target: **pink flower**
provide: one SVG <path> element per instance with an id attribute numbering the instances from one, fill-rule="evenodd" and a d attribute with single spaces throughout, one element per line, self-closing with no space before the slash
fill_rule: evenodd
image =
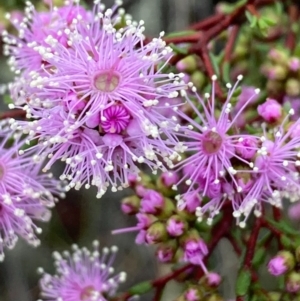
<path id="1" fill-rule="evenodd" d="M 273 275 L 274 276 L 280 276 L 287 272 L 288 268 L 286 264 L 286 259 L 281 256 L 276 256 L 269 261 L 268 265 L 268 269 L 269 273 Z"/>
<path id="2" fill-rule="evenodd" d="M 178 216 L 174 216 L 170 218 L 169 218 L 167 222 L 167 230 L 168 234 L 174 237 L 181 236 L 184 232 L 185 228 L 185 224 L 184 223 Z"/>
<path id="3" fill-rule="evenodd" d="M 204 241 L 203 240 L 199 238 L 200 239 L 192 239 L 187 241 L 184 246 L 184 255 L 183 260 L 187 262 L 189 262 L 195 265 L 200 265 L 206 272 L 206 269 L 203 262 L 204 257 L 208 254 L 208 250 L 206 245 Z"/>
<path id="4" fill-rule="evenodd" d="M 281 118 L 282 114 L 282 107 L 276 100 L 269 98 L 267 98 L 266 102 L 261 105 L 258 106 L 257 110 L 260 116 L 261 116 L 268 122 L 275 122 L 279 120 Z"/>
<path id="5" fill-rule="evenodd" d="M 155 214 L 163 208 L 164 202 L 163 196 L 159 193 L 153 190 L 149 189 L 148 189 L 144 195 L 141 201 L 141 211 L 145 213 Z"/>
<path id="6" fill-rule="evenodd" d="M 72 253 L 67 252 L 62 255 L 57 252 L 54 253 L 56 271 L 56 275 L 51 275 L 42 271 L 42 277 L 40 281 L 41 293 L 41 299 L 49 301 L 64 300 L 68 300 L 72 301 L 79 300 L 85 300 L 104 301 L 108 300 L 106 296 L 110 296 L 114 295 L 119 285 L 126 280 L 126 274 L 123 272 L 113 275 L 112 272 L 113 271 L 112 264 L 115 258 L 117 250 L 116 245 L 110 248 L 104 248 L 100 254 L 98 242 L 94 242 L 94 247 L 91 252 L 86 248 L 79 249 L 75 244 Z"/>

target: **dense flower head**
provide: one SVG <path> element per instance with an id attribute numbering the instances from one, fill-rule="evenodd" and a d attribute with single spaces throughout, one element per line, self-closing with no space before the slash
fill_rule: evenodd
<path id="1" fill-rule="evenodd" d="M 74 244 L 72 253 L 67 251 L 62 254 L 54 251 L 55 265 L 57 274 L 53 276 L 43 271 L 43 269 L 38 270 L 43 274 L 40 283 L 42 300 L 53 301 L 101 301 L 107 301 L 108 297 L 114 295 L 120 283 L 124 282 L 126 278 L 126 274 L 122 272 L 118 274 L 114 274 L 114 269 L 112 266 L 117 250 L 116 246 L 109 248 L 103 248 L 101 253 L 99 250 L 99 244 L 96 240 L 93 245 L 93 249 L 91 252 L 86 248 L 80 248 Z"/>
<path id="2" fill-rule="evenodd" d="M 33 122 L 20 122 L 13 124 L 13 128 L 21 128 L 30 135 L 30 139 L 38 139 L 38 145 L 43 145 L 38 155 L 50 158 L 44 170 L 48 170 L 57 160 L 63 160 L 67 164 L 62 178 L 70 181 L 69 188 L 79 188 L 83 185 L 88 189 L 92 184 L 98 187 L 98 197 L 102 196 L 111 184 L 113 191 L 120 190 L 129 185 L 128 177 L 138 173 L 140 164 L 146 164 L 155 174 L 159 169 L 166 171 L 166 165 L 171 165 L 173 160 L 180 157 L 176 133 L 180 126 L 175 114 L 169 117 L 164 116 L 164 108 L 174 108 L 178 103 L 172 103 L 173 98 L 186 95 L 185 86 L 182 80 L 184 74 L 162 73 L 172 51 L 162 39 L 163 33 L 145 45 L 144 40 L 144 30 L 143 21 L 137 23 L 126 17 L 124 25 L 124 11 L 119 9 L 117 4 L 111 9 L 106 9 L 96 0 L 93 12 L 86 12 L 87 17 L 82 17 L 80 5 L 72 3 L 60 9 L 68 11 L 72 18 L 64 23 L 65 44 L 57 36 L 48 31 L 39 39 L 38 46 L 33 48 L 42 58 L 42 62 L 39 66 L 32 65 L 19 69 L 20 76 L 10 87 L 16 106 L 21 106 Z M 40 14 L 36 12 L 31 18 L 38 19 Z"/>
<path id="3" fill-rule="evenodd" d="M 265 126 L 261 140 L 261 145 L 257 152 L 251 175 L 248 179 L 248 187 L 241 199 L 235 203 L 235 214 L 238 218 L 242 213 L 247 217 L 254 207 L 256 215 L 261 215 L 262 202 L 266 202 L 278 207 L 282 207 L 282 198 L 287 197 L 291 199 L 298 199 L 298 195 L 300 187 L 298 166 L 300 165 L 299 157 L 300 135 L 297 134 L 297 129 L 299 126 L 299 122 L 288 124 L 289 117 L 295 113 L 292 108 L 284 119 L 280 126 L 273 128 L 271 132 L 266 131 Z"/>
<path id="4" fill-rule="evenodd" d="M 185 184 L 184 194 L 177 196 L 179 206 L 183 207 L 186 199 L 195 198 L 195 194 L 199 194 L 199 202 L 203 197 L 207 197 L 211 200 L 206 204 L 201 204 L 200 207 L 205 212 L 206 210 L 211 211 L 212 215 L 217 214 L 219 209 L 229 194 L 242 192 L 244 188 L 237 179 L 237 175 L 245 170 L 250 170 L 254 160 L 259 141 L 258 137 L 241 132 L 237 129 L 236 124 L 238 118 L 248 104 L 252 99 L 256 97 L 259 90 L 255 90 L 248 100 L 240 108 L 238 112 L 232 112 L 233 107 L 230 102 L 233 95 L 242 76 L 239 76 L 235 86 L 227 85 L 229 89 L 227 99 L 220 109 L 217 106 L 215 95 L 215 82 L 218 77 L 212 76 L 212 94 L 205 94 L 205 99 L 203 99 L 197 94 L 195 94 L 195 104 L 192 98 L 188 101 L 194 112 L 196 120 L 178 110 L 178 115 L 190 124 L 186 126 L 182 126 L 179 136 L 186 140 L 182 142 L 182 146 L 189 155 L 174 166 L 177 172 L 182 172 L 183 175 L 179 182 L 173 188 L 177 190 L 180 184 Z M 193 85 L 190 85 L 195 93 Z"/>
<path id="5" fill-rule="evenodd" d="M 59 181 L 53 179 L 52 174 L 40 174 L 41 162 L 34 162 L 34 151 L 28 151 L 23 157 L 18 154 L 20 148 L 24 146 L 25 142 L 18 133 L 13 133 L 6 129 L 5 125 L 0 130 L 1 143 L 0 144 L 0 260 L 4 260 L 4 247 L 10 249 L 14 247 L 19 237 L 21 237 L 34 246 L 38 245 L 39 241 L 36 235 L 41 233 L 42 229 L 35 224 L 35 221 L 49 221 L 51 214 L 49 208 L 53 207 L 57 199 L 54 195 L 63 197 L 63 189 Z"/>

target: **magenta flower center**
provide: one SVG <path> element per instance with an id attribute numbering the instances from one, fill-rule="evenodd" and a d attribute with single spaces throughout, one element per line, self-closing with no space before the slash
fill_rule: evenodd
<path id="1" fill-rule="evenodd" d="M 103 111 L 103 115 L 102 115 L 100 123 L 103 129 L 106 133 L 114 133 L 118 134 L 122 132 L 125 128 L 126 129 L 130 121 L 130 115 L 126 108 L 120 105 L 113 105 Z"/>
<path id="2" fill-rule="evenodd" d="M 204 133 L 202 139 L 202 145 L 203 151 L 207 154 L 213 154 L 217 153 L 220 149 L 223 143 L 223 140 L 221 136 L 216 132 L 212 131 L 207 131 L 209 132 Z"/>
<path id="3" fill-rule="evenodd" d="M 86 287 L 82 290 L 82 291 L 80 295 L 80 300 L 83 301 L 88 301 L 93 300 L 94 296 L 96 292 L 95 288 L 93 288 L 95 287 L 91 285 Z"/>
<path id="4" fill-rule="evenodd" d="M 120 76 L 115 72 L 111 70 L 109 70 L 97 74 L 94 78 L 94 85 L 96 88 L 97 89 L 102 92 L 111 92 L 115 90 L 118 86 L 120 81 Z"/>

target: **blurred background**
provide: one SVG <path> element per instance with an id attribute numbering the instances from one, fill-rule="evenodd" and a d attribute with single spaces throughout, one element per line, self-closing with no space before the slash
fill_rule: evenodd
<path id="1" fill-rule="evenodd" d="M 96 193 L 94 189 L 78 191 L 70 191 L 65 199 L 59 202 L 53 212 L 53 217 L 50 223 L 43 225 L 43 232 L 40 236 L 41 246 L 35 249 L 20 240 L 14 250 L 7 251 L 5 261 L 0 264 L 0 301 L 32 301 L 38 299 L 38 282 L 39 276 L 36 271 L 38 267 L 42 267 L 51 274 L 54 270 L 51 253 L 56 250 L 60 251 L 69 249 L 71 244 L 76 243 L 82 246 L 90 247 L 93 240 L 98 239 L 102 246 L 119 245 L 119 252 L 115 265 L 116 271 L 127 271 L 128 279 L 124 285 L 123 289 L 141 281 L 154 278 L 167 272 L 171 267 L 158 265 L 152 249 L 144 246 L 134 246 L 135 233 L 131 233 L 111 236 L 111 230 L 132 226 L 136 224 L 135 219 L 123 215 L 120 210 L 120 201 L 123 197 L 132 194 L 129 190 L 119 193 L 108 193 L 99 200 L 95 198 Z M 133 15 L 134 20 L 144 19 L 146 26 L 146 35 L 155 36 L 161 31 L 170 32 L 178 30 L 184 30 L 191 23 L 202 19 L 212 13 L 218 1 L 205 0 L 124 0 L 124 6 L 127 12 Z M 235 274 L 236 260 L 230 248 L 224 240 L 215 252 L 216 262 L 222 262 L 223 269 L 232 271 L 231 276 Z M 6 58 L 0 57 L 0 83 L 7 83 L 13 78 L 6 65 Z M 171 284 L 164 297 L 164 301 L 171 301 L 180 293 L 180 286 Z M 0 13 L 13 8 L 16 1 L 0 0 Z M 233 291 L 229 280 L 225 280 L 224 288 L 225 295 L 228 299 L 233 296 Z M 140 299 L 143 301 L 151 300 L 151 294 Z M 113 0 L 103 0 L 108 7 L 112 4 Z M 6 110 L 5 104 L 1 109 Z M 226 253 L 226 260 L 223 259 Z"/>

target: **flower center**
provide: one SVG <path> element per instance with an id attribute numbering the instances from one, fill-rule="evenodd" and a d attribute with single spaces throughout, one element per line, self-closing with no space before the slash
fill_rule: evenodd
<path id="1" fill-rule="evenodd" d="M 80 295 L 80 300 L 83 301 L 97 300 L 99 298 L 95 299 L 95 296 L 99 294 L 95 289 L 94 286 L 90 285 L 90 286 L 85 287 L 82 291 Z"/>
<path id="2" fill-rule="evenodd" d="M 101 125 L 103 130 L 107 133 L 114 133 L 118 134 L 120 133 L 125 129 L 126 129 L 130 121 L 130 115 L 126 108 L 120 105 L 113 105 L 103 111 L 103 114 L 100 121 L 100 125 Z"/>
<path id="3" fill-rule="evenodd" d="M 111 92 L 115 90 L 118 86 L 120 81 L 120 76 L 116 73 L 110 70 L 109 70 L 97 74 L 94 78 L 94 85 L 96 88 L 97 89 L 102 92 Z"/>
<path id="4" fill-rule="evenodd" d="M 222 137 L 216 132 L 212 131 L 208 131 L 203 135 L 202 142 L 202 147 L 204 151 L 207 154 L 213 154 L 219 151 L 222 145 L 223 141 Z"/>

